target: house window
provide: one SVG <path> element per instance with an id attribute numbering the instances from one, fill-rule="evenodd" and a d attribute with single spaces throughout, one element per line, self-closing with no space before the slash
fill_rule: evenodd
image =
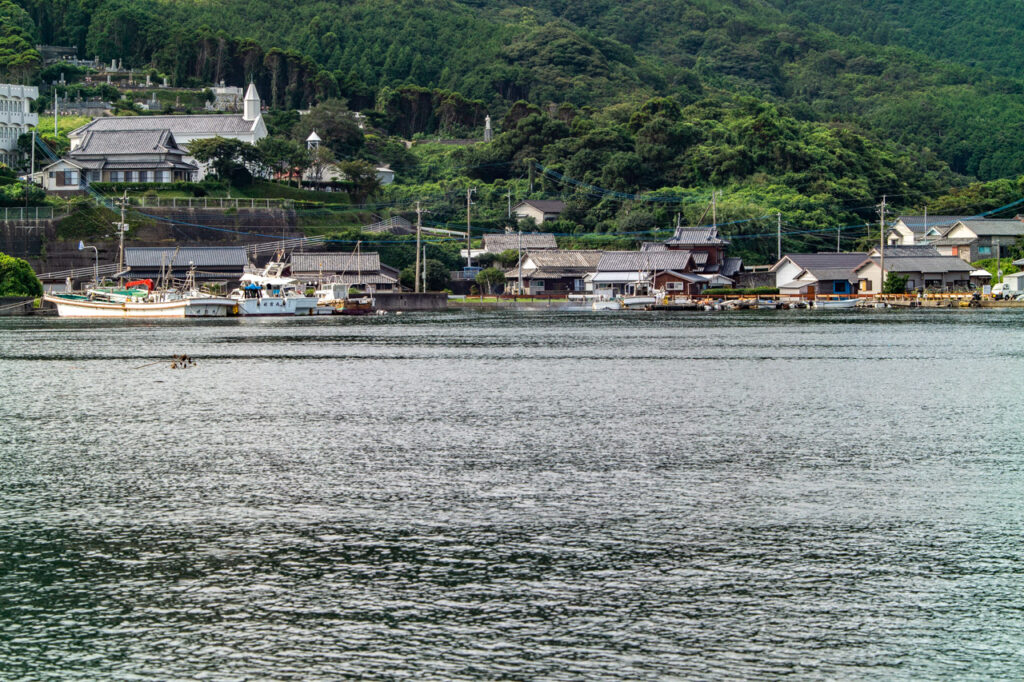
<path id="1" fill-rule="evenodd" d="M 124 172 L 120 171 L 111 171 L 109 174 L 110 182 L 124 182 Z"/>
<path id="2" fill-rule="evenodd" d="M 165 183 L 170 182 L 170 171 L 155 171 L 154 176 L 154 182 Z"/>
<path id="3" fill-rule="evenodd" d="M 860 279 L 860 290 L 865 292 L 872 291 L 872 284 L 871 280 L 867 279 Z"/>
<path id="4" fill-rule="evenodd" d="M 912 290 L 916 288 L 916 280 L 912 279 L 908 279 L 907 284 L 907 288 L 908 290 Z"/>
<path id="5" fill-rule="evenodd" d="M 139 171 L 138 174 L 138 182 L 142 182 L 143 183 L 148 182 L 148 172 L 146 171 Z"/>
<path id="6" fill-rule="evenodd" d="M 835 280 L 833 283 L 833 292 L 837 294 L 846 294 L 850 293 L 849 282 L 844 280 Z"/>
<path id="7" fill-rule="evenodd" d="M 533 280 L 531 283 L 531 288 L 538 290 L 545 290 L 545 280 Z"/>
<path id="8" fill-rule="evenodd" d="M 585 288 L 585 283 L 583 279 L 576 278 L 573 282 L 575 291 L 583 291 Z"/>
<path id="9" fill-rule="evenodd" d="M 979 255 L 983 255 L 986 256 L 991 255 L 991 251 L 992 251 L 990 246 L 979 246 L 978 251 Z"/>

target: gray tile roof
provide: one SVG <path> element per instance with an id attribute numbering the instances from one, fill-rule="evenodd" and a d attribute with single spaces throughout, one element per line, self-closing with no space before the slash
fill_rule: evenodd
<path id="1" fill-rule="evenodd" d="M 859 281 L 853 270 L 867 259 L 864 257 L 854 266 L 846 268 L 842 267 L 838 268 L 817 268 L 807 271 L 819 281 L 840 280 L 846 280 L 852 282 Z"/>
<path id="2" fill-rule="evenodd" d="M 519 233 L 503 233 L 501 234 L 486 234 L 483 238 L 484 250 L 489 253 L 500 253 L 507 250 L 518 250 L 520 246 Z M 557 243 L 554 235 L 550 233 L 541 233 L 531 232 L 522 234 L 521 248 L 524 250 L 557 249 Z"/>
<path id="3" fill-rule="evenodd" d="M 721 269 L 721 274 L 727 277 L 732 277 L 742 269 L 742 258 L 738 257 L 726 257 L 723 261 Z"/>
<path id="4" fill-rule="evenodd" d="M 299 252 L 291 254 L 291 267 L 293 273 L 313 273 L 322 272 L 327 274 L 350 273 L 356 273 L 361 272 L 367 274 L 380 271 L 381 265 L 378 253 L 370 252 L 360 254 L 357 260 L 356 253 L 330 252 L 322 252 L 306 253 Z"/>
<path id="5" fill-rule="evenodd" d="M 685 250 L 643 251 L 611 251 L 603 253 L 597 267 L 597 272 L 630 272 L 656 270 L 676 270 L 681 272 L 689 269 L 693 261 L 691 252 Z"/>
<path id="6" fill-rule="evenodd" d="M 902 221 L 906 227 L 916 234 L 923 234 L 933 228 L 938 228 L 941 232 L 950 227 L 958 221 L 970 219 L 970 216 L 930 215 L 926 217 L 922 215 L 899 216 L 898 221 Z"/>
<path id="7" fill-rule="evenodd" d="M 604 252 L 595 250 L 541 250 L 539 251 L 532 251 L 527 254 L 529 258 L 536 266 L 546 268 L 577 268 L 591 270 L 596 269 Z"/>
<path id="8" fill-rule="evenodd" d="M 885 259 L 911 257 L 940 257 L 941 255 L 935 247 L 930 245 L 918 245 L 894 246 L 887 245 L 884 251 Z M 877 253 L 877 246 L 871 253 Z"/>
<path id="9" fill-rule="evenodd" d="M 668 250 L 668 246 L 662 242 L 642 242 L 640 250 L 643 251 L 663 251 Z"/>
<path id="10" fill-rule="evenodd" d="M 666 244 L 697 245 L 721 245 L 728 244 L 727 240 L 722 239 L 718 234 L 717 228 L 711 227 L 676 227 L 674 235 L 670 239 L 666 240 Z"/>
<path id="11" fill-rule="evenodd" d="M 966 220 L 962 221 L 966 227 L 979 236 L 1017 236 L 1024 235 L 1024 221 L 1013 219 L 1005 219 L 1003 220 Z"/>
<path id="12" fill-rule="evenodd" d="M 83 133 L 87 130 L 98 131 L 120 131 L 143 130 L 158 128 L 165 128 L 180 134 L 199 134 L 203 133 L 224 134 L 234 134 L 250 132 L 254 129 L 257 121 L 245 121 L 241 113 L 230 115 L 197 115 L 125 116 L 100 117 L 71 133 L 74 134 Z"/>
<path id="13" fill-rule="evenodd" d="M 80 156 L 139 154 L 156 152 L 182 155 L 170 130 L 165 128 L 149 128 L 137 130 L 115 131 L 89 130 L 84 134 L 80 145 L 68 155 L 73 158 Z"/>
<path id="14" fill-rule="evenodd" d="M 564 210 L 565 202 L 558 200 L 537 200 L 530 199 L 519 202 L 514 208 L 524 205 L 530 206 L 545 213 L 560 213 Z"/>
<path id="15" fill-rule="evenodd" d="M 970 273 L 974 269 L 972 265 L 955 256 L 932 256 L 928 257 L 913 257 L 885 258 L 885 270 L 891 272 L 947 273 L 956 272 Z M 872 258 L 872 262 L 879 263 L 880 259 Z"/>
<path id="16" fill-rule="evenodd" d="M 213 267 L 227 269 L 237 268 L 239 273 L 248 262 L 245 247 L 184 247 L 176 249 L 167 247 L 125 247 L 125 265 L 132 268 L 158 268 L 162 265 L 188 266 L 190 262 L 198 268 Z"/>
<path id="17" fill-rule="evenodd" d="M 808 270 L 835 268 L 855 268 L 867 259 L 868 254 L 861 252 L 850 252 L 840 253 L 827 252 L 823 253 L 803 253 L 785 254 L 784 259 L 788 259 L 799 267 Z M 890 249 L 886 248 L 886 255 L 888 258 Z"/>

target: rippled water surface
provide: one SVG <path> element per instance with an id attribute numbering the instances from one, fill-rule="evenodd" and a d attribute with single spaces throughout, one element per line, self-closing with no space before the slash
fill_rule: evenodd
<path id="1" fill-rule="evenodd" d="M 135 323 L 24 319 L 0 322 L 0 678 L 177 679 L 497 678 L 514 679 L 773 677 L 862 678 L 1019 677 L 1024 674 L 1024 462 L 1021 452 L 1024 316 L 1015 311 L 774 311 L 707 315 L 609 314 L 540 311 L 391 316 L 386 318 Z M 171 370 L 171 355 L 194 357 L 194 368 Z"/>

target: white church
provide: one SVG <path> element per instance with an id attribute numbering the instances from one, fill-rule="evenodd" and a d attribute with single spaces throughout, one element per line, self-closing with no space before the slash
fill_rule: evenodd
<path id="1" fill-rule="evenodd" d="M 254 84 L 250 83 L 245 95 L 242 114 L 221 114 L 100 117 L 69 133 L 70 149 L 72 153 L 81 146 L 91 132 L 114 133 L 129 133 L 139 131 L 168 130 L 179 147 L 187 149 L 187 144 L 193 140 L 217 137 L 236 139 L 252 144 L 267 136 L 268 132 L 261 113 L 261 102 Z M 139 181 L 128 174 L 123 181 L 132 182 Z M 202 164 L 197 164 L 200 168 L 198 180 L 205 174 Z M 194 159 L 186 157 L 185 162 L 195 163 Z M 91 176 L 82 180 L 95 181 Z M 146 150 L 136 150 L 142 154 Z"/>

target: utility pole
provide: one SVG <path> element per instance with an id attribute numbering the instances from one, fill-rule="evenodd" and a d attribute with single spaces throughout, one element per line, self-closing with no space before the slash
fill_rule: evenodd
<path id="1" fill-rule="evenodd" d="M 53 89 L 54 99 L 53 103 L 54 109 L 54 135 L 57 136 L 58 134 L 58 120 L 59 98 L 57 92 L 56 85 Z"/>
<path id="2" fill-rule="evenodd" d="M 712 224 L 713 228 L 717 229 L 717 196 L 718 192 L 713 190 L 712 199 L 712 213 L 713 217 Z"/>
<path id="3" fill-rule="evenodd" d="M 510 187 L 507 193 L 508 203 L 508 212 L 507 216 L 510 220 L 512 215 L 511 210 L 511 202 L 512 194 L 511 189 Z"/>
<path id="4" fill-rule="evenodd" d="M 35 127 L 32 131 L 31 157 L 30 166 L 30 182 L 34 183 L 35 161 L 36 133 Z"/>
<path id="5" fill-rule="evenodd" d="M 472 267 L 471 258 L 471 204 L 472 206 L 471 196 L 477 190 L 474 188 L 467 188 L 466 197 L 466 222 L 467 228 L 466 232 L 467 246 L 467 267 Z"/>
<path id="6" fill-rule="evenodd" d="M 520 227 L 518 234 L 518 287 L 517 291 L 521 296 L 523 293 L 522 257 L 522 231 Z"/>
<path id="7" fill-rule="evenodd" d="M 880 207 L 880 257 L 881 279 L 880 293 L 884 293 L 884 283 L 886 275 L 885 270 L 885 236 L 884 232 L 885 228 L 886 195 L 883 195 Z"/>
<path id="8" fill-rule="evenodd" d="M 840 253 L 841 247 L 840 248 L 841 232 L 841 227 L 837 225 L 837 236 L 836 253 Z"/>
<path id="9" fill-rule="evenodd" d="M 417 221 L 416 230 L 416 256 L 415 265 L 414 288 L 415 293 L 420 293 L 421 258 L 420 259 L 421 248 L 422 212 L 420 202 L 416 201 L 416 208 Z"/>
<path id="10" fill-rule="evenodd" d="M 427 286 L 426 259 L 426 242 L 424 242 L 422 251 L 423 255 L 422 281 L 421 286 L 422 291 L 425 292 L 427 291 Z"/>
<path id="11" fill-rule="evenodd" d="M 777 261 L 781 260 L 781 213 L 779 210 L 777 213 Z"/>
<path id="12" fill-rule="evenodd" d="M 123 281 L 123 277 L 121 274 L 124 270 L 124 238 L 128 228 L 126 214 L 128 202 L 127 197 L 127 189 L 125 189 L 120 204 L 120 222 L 115 223 L 118 230 L 119 238 L 119 262 L 118 271 L 119 281 Z"/>

